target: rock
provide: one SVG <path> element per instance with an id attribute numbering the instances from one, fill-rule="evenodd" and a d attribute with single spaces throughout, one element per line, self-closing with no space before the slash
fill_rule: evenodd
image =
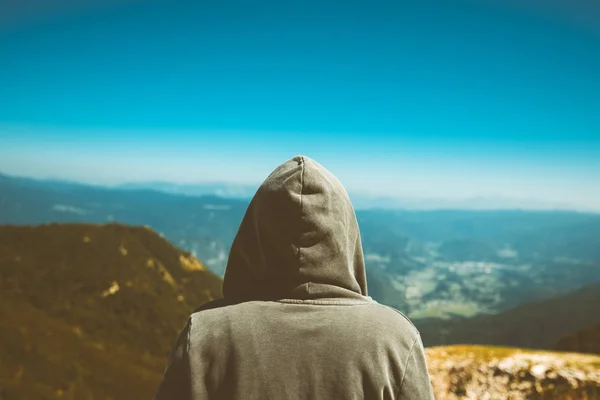
<path id="1" fill-rule="evenodd" d="M 589 393 L 600 393 L 600 357 L 573 353 L 557 353 L 477 346 L 450 346 L 452 347 L 430 348 L 426 349 L 428 363 L 436 398 L 453 400 L 462 399 L 510 399 L 519 400 L 544 398 L 542 399 L 589 398 Z"/>

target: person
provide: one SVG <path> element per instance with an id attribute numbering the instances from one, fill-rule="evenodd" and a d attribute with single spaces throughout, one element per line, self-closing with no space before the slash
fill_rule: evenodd
<path id="1" fill-rule="evenodd" d="M 368 297 L 363 253 L 358 223 L 348 194 L 338 179 L 316 161 L 304 156 L 296 156 L 277 167 L 260 186 L 247 209 L 232 245 L 224 277 L 223 298 L 200 308 L 191 315 L 176 341 L 154 400 L 243 399 L 434 399 L 422 342 L 418 330 L 403 314 Z"/>

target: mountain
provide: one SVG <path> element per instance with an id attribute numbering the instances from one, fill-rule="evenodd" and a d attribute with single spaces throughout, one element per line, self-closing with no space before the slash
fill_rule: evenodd
<path id="1" fill-rule="evenodd" d="M 527 302 L 562 296 L 585 285 L 600 281 L 600 215 L 583 213 L 531 211 L 457 211 L 359 210 L 357 214 L 368 268 L 370 276 L 379 275 L 373 297 L 391 305 L 392 300 L 413 319 L 469 317 L 479 314 L 495 314 Z"/>
<path id="2" fill-rule="evenodd" d="M 357 214 L 365 255 L 371 295 L 380 302 L 395 306 L 414 319 L 468 317 L 483 314 L 495 314 L 527 302 L 561 296 L 587 284 L 600 281 L 600 214 L 560 211 L 486 210 L 438 210 L 358 209 Z M 223 276 L 230 247 L 248 204 L 249 198 L 228 198 L 211 195 L 197 196 L 168 193 L 163 183 L 155 183 L 154 191 L 147 188 L 108 188 L 56 181 L 44 181 L 0 175 L 0 223 L 26 225 L 57 222 L 62 223 L 99 223 L 116 222 L 129 225 L 149 226 L 175 245 L 202 259 L 204 264 L 217 275 Z"/>
<path id="3" fill-rule="evenodd" d="M 458 400 L 463 399 L 549 400 L 570 399 L 598 399 L 600 395 L 600 357 L 573 353 L 562 353 L 535 351 L 528 351 L 520 349 L 483 346 L 452 346 L 426 349 L 427 360 L 436 399 Z"/>
<path id="4" fill-rule="evenodd" d="M 556 344 L 555 349 L 559 351 L 574 352 L 589 353 L 600 354 L 600 323 L 590 326 L 563 336 Z"/>
<path id="5" fill-rule="evenodd" d="M 115 189 L 130 190 L 150 190 L 162 192 L 170 194 L 174 194 L 190 196 L 215 196 L 231 198 L 245 199 L 249 199 L 253 197 L 259 185 L 236 184 L 221 182 L 216 182 L 192 184 L 184 184 L 165 182 L 135 182 L 111 186 Z"/>
<path id="6" fill-rule="evenodd" d="M 32 227 L 0 226 L 0 329 L 2 336 L 0 343 L 0 399 L 74 398 L 107 398 L 118 399 L 151 398 L 161 377 L 167 355 L 177 334 L 189 315 L 198 305 L 221 296 L 221 279 L 207 270 L 203 264 L 186 252 L 178 249 L 150 229 L 119 225 L 52 224 Z"/>
<path id="7" fill-rule="evenodd" d="M 112 223 L 103 225 L 79 224 L 53 224 L 37 226 L 0 226 L 0 385 L 0 399 L 104 399 L 121 400 L 151 398 L 162 376 L 169 350 L 190 312 L 200 304 L 221 296 L 221 280 L 187 252 L 178 249 L 148 228 L 127 226 Z M 484 346 L 427 347 L 426 355 L 436 397 L 442 399 L 531 399 L 596 398 L 600 387 L 600 357 L 570 353 L 536 352 L 514 348 L 500 348 Z M 580 296 L 572 300 L 591 301 L 595 299 Z"/>
<path id="8" fill-rule="evenodd" d="M 425 345 L 430 346 L 453 344 L 479 344 L 537 349 L 555 349 L 559 340 L 575 331 L 586 329 L 591 325 L 600 324 L 600 314 L 597 309 L 600 302 L 600 283 L 596 283 L 559 297 L 522 304 L 511 309 L 494 315 L 481 315 L 470 318 L 457 318 L 445 321 L 428 319 L 414 322 L 420 331 Z M 565 350 L 581 351 L 585 349 L 572 345 L 567 337 L 561 344 Z M 596 335 L 597 331 L 593 329 L 583 335 L 591 338 Z"/>
<path id="9" fill-rule="evenodd" d="M 229 199 L 212 196 L 194 197 L 170 194 L 149 190 L 121 190 L 63 182 L 51 182 L 9 177 L 0 175 L 0 224 L 16 224 L 20 225 L 54 223 L 90 223 L 99 224 L 113 222 L 139 226 L 150 226 L 177 246 L 183 248 L 200 257 L 211 270 L 219 275 L 223 273 L 229 249 L 247 206 L 247 202 L 237 199 Z"/>
<path id="10" fill-rule="evenodd" d="M 544 201 L 533 199 L 516 199 L 503 196 L 483 196 L 460 199 L 447 199 L 427 197 L 400 197 L 379 195 L 357 190 L 349 190 L 349 195 L 356 209 L 399 209 L 422 210 L 450 209 L 475 210 L 521 209 L 528 210 L 572 210 L 577 209 L 570 204 Z M 134 182 L 117 185 L 112 188 L 131 190 L 153 190 L 171 194 L 178 194 L 190 196 L 199 196 L 210 195 L 233 198 L 250 199 L 258 188 L 260 184 L 239 184 L 223 182 L 183 183 L 159 182 Z"/>
<path id="11" fill-rule="evenodd" d="M 382 209 L 423 210 L 504 210 L 508 209 L 513 210 L 577 210 L 578 208 L 566 203 L 558 202 L 552 202 L 534 199 L 519 199 L 502 196 L 483 196 L 454 199 L 427 197 L 402 197 L 382 196 L 350 191 L 349 194 L 356 208 L 363 209 Z"/>
<path id="12" fill-rule="evenodd" d="M 437 249 L 438 253 L 443 259 L 454 262 L 460 262 L 465 260 L 482 261 L 496 261 L 500 259 L 496 250 L 491 246 L 482 241 L 473 239 L 451 239 L 443 242 Z"/>

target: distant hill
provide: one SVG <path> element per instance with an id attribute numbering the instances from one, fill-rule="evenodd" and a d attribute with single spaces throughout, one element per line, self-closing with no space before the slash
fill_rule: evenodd
<path id="1" fill-rule="evenodd" d="M 399 209 L 422 210 L 450 209 L 461 210 L 487 210 L 510 209 L 539 210 L 573 210 L 577 208 L 567 203 L 554 202 L 532 199 L 518 199 L 499 196 L 483 196 L 460 199 L 448 199 L 428 197 L 408 197 L 372 194 L 364 191 L 349 190 L 349 195 L 356 209 Z M 118 189 L 155 190 L 167 193 L 195 196 L 213 195 L 232 198 L 250 199 L 259 187 L 259 183 L 253 184 L 239 184 L 223 182 L 181 183 L 159 182 L 137 182 L 122 184 L 113 187 Z"/>
<path id="2" fill-rule="evenodd" d="M 440 256 L 449 261 L 462 261 L 466 260 L 475 261 L 496 261 L 499 259 L 498 252 L 492 247 L 481 241 L 470 239 L 452 239 L 441 244 L 437 250 Z"/>
<path id="3" fill-rule="evenodd" d="M 152 190 L 122 190 L 64 182 L 46 181 L 9 177 L 0 175 L 0 224 L 32 225 L 51 223 L 87 223 L 100 224 L 114 222 L 130 225 L 149 226 L 164 236 L 175 245 L 201 257 L 204 262 L 214 273 L 223 274 L 229 249 L 247 206 L 247 202 L 239 199 L 229 199 L 212 196 L 194 197 L 163 193 Z"/>
<path id="4" fill-rule="evenodd" d="M 169 350 L 190 312 L 200 304 L 221 296 L 221 279 L 205 269 L 203 264 L 188 253 L 178 249 L 148 228 L 118 225 L 50 224 L 39 226 L 0 226 L 0 399 L 140 399 L 150 399 L 162 376 Z M 485 398 L 485 392 L 493 398 L 536 399 L 590 398 L 600 390 L 600 358 L 578 354 L 541 352 L 478 346 L 454 346 L 426 348 L 428 364 L 437 398 L 450 399 Z M 593 289 L 574 294 L 570 301 L 582 301 L 581 311 L 589 313 L 596 300 Z M 523 318 L 503 320 L 505 332 L 520 328 Z M 553 311 L 560 317 L 565 315 L 565 307 L 554 304 Z M 539 339 L 539 331 L 532 331 L 533 341 Z"/>
<path id="5" fill-rule="evenodd" d="M 453 199 L 430 197 L 399 196 L 375 194 L 365 191 L 348 189 L 349 195 L 355 208 L 360 210 L 375 209 L 402 210 L 514 210 L 578 211 L 598 212 L 600 209 L 581 210 L 572 204 L 535 199 L 520 199 L 497 195 L 493 196 L 481 196 L 458 199 Z M 147 181 L 145 182 L 131 182 L 108 186 L 100 186 L 106 189 L 145 191 L 151 190 L 169 194 L 192 196 L 214 196 L 247 200 L 251 199 L 261 183 L 239 183 L 212 181 L 207 181 L 195 183 L 179 183 L 164 181 Z M 0 173 L 0 177 L 40 182 L 46 185 L 50 184 L 55 186 L 82 185 L 81 183 L 52 179 L 36 179 L 17 177 L 10 177 Z"/>
<path id="6" fill-rule="evenodd" d="M 215 196 L 231 198 L 246 199 L 251 199 L 254 195 L 259 186 L 258 184 L 254 185 L 244 184 L 234 184 L 222 182 L 216 182 L 192 184 L 185 184 L 165 182 L 134 182 L 113 186 L 114 189 L 131 190 L 152 190 L 171 194 L 175 194 L 189 196 Z"/>
<path id="7" fill-rule="evenodd" d="M 546 300 L 527 303 L 494 315 L 481 315 L 470 318 L 458 318 L 446 321 L 432 320 L 421 320 L 415 322 L 422 335 L 425 345 L 432 346 L 454 344 L 479 344 L 537 349 L 554 349 L 559 340 L 575 331 L 582 330 L 594 324 L 600 324 L 600 313 L 597 308 L 600 303 L 600 283 L 595 283 L 566 295 Z M 581 351 L 583 349 L 567 345 L 568 341 L 563 343 L 565 350 Z M 593 336 L 595 331 L 593 330 L 588 333 Z"/>
<path id="8" fill-rule="evenodd" d="M 377 203 L 392 209 L 362 209 L 358 201 L 357 214 L 366 260 L 370 293 L 377 301 L 397 307 L 414 319 L 468 317 L 479 314 L 500 312 L 528 301 L 541 300 L 563 295 L 586 284 L 600 281 L 600 214 L 558 211 L 489 210 L 485 211 L 459 210 L 420 211 L 395 209 L 397 205 L 387 202 Z M 46 181 L 0 175 L 0 224 L 32 225 L 52 223 L 87 223 L 100 224 L 112 222 L 150 227 L 176 246 L 200 258 L 211 271 L 222 277 L 227 261 L 230 247 L 247 207 L 252 188 L 229 186 L 172 187 L 160 182 L 149 185 L 130 185 L 127 189 L 92 186 L 60 181 Z M 242 197 L 228 198 L 211 195 L 189 195 L 188 190 L 201 190 L 195 194 L 212 192 Z"/>
<path id="9" fill-rule="evenodd" d="M 209 300 L 221 297 L 221 279 L 206 269 L 203 264 L 186 252 L 176 248 L 150 229 L 112 224 L 105 225 L 52 224 L 32 227 L 0 226 L 0 329 L 2 336 L 0 343 L 0 399 L 74 398 L 131 399 L 151 397 L 162 375 L 167 355 L 178 332 L 193 309 Z"/>
<path id="10" fill-rule="evenodd" d="M 559 351 L 589 353 L 600 354 L 600 323 L 590 326 L 564 336 L 557 342 L 555 349 Z"/>

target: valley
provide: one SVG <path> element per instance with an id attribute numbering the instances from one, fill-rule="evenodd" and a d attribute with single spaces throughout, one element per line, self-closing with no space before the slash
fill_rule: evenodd
<path id="1" fill-rule="evenodd" d="M 600 281 L 600 214 L 559 211 L 529 211 L 509 210 L 491 211 L 445 210 L 417 211 L 370 208 L 357 210 L 365 257 L 370 295 L 378 301 L 397 308 L 415 320 L 448 319 L 495 314 L 527 302 L 547 299 L 566 294 L 587 284 Z M 206 192 L 200 197 L 146 189 L 97 187 L 62 182 L 42 181 L 0 175 L 0 224 L 31 225 L 46 223 L 89 223 L 100 224 L 110 222 L 147 226 L 178 247 L 201 259 L 206 266 L 218 276 L 223 276 L 230 246 L 250 199 L 219 197 Z"/>
<path id="2" fill-rule="evenodd" d="M 207 270 L 201 260 L 174 246 L 151 229 L 117 224 L 51 224 L 36 226 L 1 226 L 0 232 L 0 399 L 110 398 L 115 399 L 150 398 L 158 387 L 171 346 L 189 314 L 199 305 L 222 296 L 221 279 Z M 526 305 L 491 316 L 481 316 L 460 321 L 436 319 L 416 321 L 426 345 L 427 362 L 436 397 L 452 399 L 494 398 L 529 399 L 593 398 L 600 391 L 599 356 L 591 354 L 568 353 L 563 351 L 593 350 L 597 327 L 588 327 L 600 298 L 598 284 L 561 297 Z M 511 343 L 510 347 L 480 345 L 438 346 L 450 342 L 465 343 Z M 441 332 L 446 334 L 446 342 L 436 344 L 435 337 Z M 563 337 L 556 346 L 561 352 L 551 351 L 558 337 Z M 537 344 L 547 351 L 527 350 Z"/>
<path id="3" fill-rule="evenodd" d="M 395 299 L 396 304 L 400 307 L 413 319 L 430 318 L 438 318 L 447 319 L 455 316 L 470 317 L 479 314 L 493 314 L 524 302 L 552 297 L 564 294 L 590 281 L 600 280 L 600 264 L 587 260 L 572 260 L 566 261 L 558 259 L 535 263 L 475 261 L 444 261 L 434 249 L 429 257 L 415 256 L 413 261 L 419 266 L 400 272 L 395 271 L 388 258 L 373 253 L 367 254 L 367 263 L 372 275 L 379 274 L 384 275 L 393 289 L 393 293 L 404 293 L 404 299 Z M 409 250 L 406 255 L 412 255 Z M 380 294 L 375 291 L 374 296 Z"/>

